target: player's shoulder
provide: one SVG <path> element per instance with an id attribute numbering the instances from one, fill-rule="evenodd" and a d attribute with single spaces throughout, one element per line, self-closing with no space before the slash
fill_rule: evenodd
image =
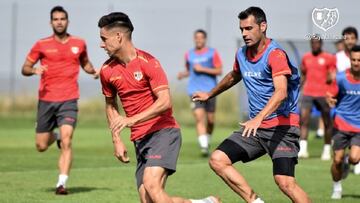
<path id="1" fill-rule="evenodd" d="M 336 81 L 339 82 L 343 82 L 344 80 L 345 78 L 346 80 L 346 71 L 347 73 L 346 69 L 345 71 L 338 72 L 336 75 Z"/>
<path id="2" fill-rule="evenodd" d="M 150 63 L 154 61 L 157 61 L 157 59 L 151 54 L 143 50 L 137 49 L 137 52 L 138 56 L 137 56 L 141 61 L 146 63 Z"/>
<path id="3" fill-rule="evenodd" d="M 322 53 L 324 57 L 328 58 L 329 59 L 334 59 L 335 57 L 335 55 L 329 52 L 323 51 Z"/>
<path id="4" fill-rule="evenodd" d="M 117 64 L 116 60 L 114 58 L 110 58 L 106 60 L 103 64 L 100 70 L 100 74 L 103 75 L 109 73 L 107 72 L 111 72 L 111 68 Z"/>
<path id="5" fill-rule="evenodd" d="M 304 59 L 309 58 L 313 56 L 311 52 L 306 52 L 303 56 Z"/>
<path id="6" fill-rule="evenodd" d="M 48 37 L 44 37 L 38 40 L 37 41 L 36 43 L 40 44 L 52 42 L 54 39 L 54 37 L 52 36 L 46 36 Z"/>
<path id="7" fill-rule="evenodd" d="M 82 38 L 77 36 L 71 35 L 70 34 L 70 38 L 73 43 L 75 43 L 86 44 L 85 39 Z"/>

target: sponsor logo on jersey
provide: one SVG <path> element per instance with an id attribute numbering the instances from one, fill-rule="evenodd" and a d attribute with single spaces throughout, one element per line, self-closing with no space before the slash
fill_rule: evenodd
<path id="1" fill-rule="evenodd" d="M 261 72 L 257 72 L 247 71 L 248 72 L 244 72 L 244 77 L 249 77 L 262 78 L 262 76 Z"/>
<path id="2" fill-rule="evenodd" d="M 134 77 L 137 81 L 140 81 L 143 77 L 143 75 L 141 71 L 137 71 L 133 73 Z"/>
<path id="3" fill-rule="evenodd" d="M 71 47 L 71 50 L 73 54 L 77 54 L 79 51 L 79 47 Z"/>

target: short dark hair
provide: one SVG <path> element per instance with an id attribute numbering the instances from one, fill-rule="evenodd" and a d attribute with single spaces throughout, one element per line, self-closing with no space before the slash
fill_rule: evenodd
<path id="1" fill-rule="evenodd" d="M 310 40 L 315 40 L 320 42 L 321 43 L 322 43 L 322 39 L 320 34 L 313 34 L 310 36 Z"/>
<path id="2" fill-rule="evenodd" d="M 67 20 L 68 18 L 68 14 L 66 10 L 61 6 L 56 6 L 52 8 L 50 14 L 50 18 L 52 21 L 53 17 L 53 13 L 56 12 L 61 12 L 65 14 Z"/>
<path id="3" fill-rule="evenodd" d="M 355 45 L 351 50 L 351 52 L 360 52 L 360 46 L 359 45 Z"/>
<path id="4" fill-rule="evenodd" d="M 257 7 L 250 7 L 245 10 L 240 12 L 238 16 L 239 19 L 242 20 L 246 19 L 251 15 L 253 15 L 255 18 L 257 24 L 260 24 L 264 22 L 266 23 L 267 22 L 265 13 L 261 8 Z"/>
<path id="5" fill-rule="evenodd" d="M 199 33 L 203 34 L 204 37 L 207 38 L 207 32 L 205 30 L 201 29 L 197 29 L 194 33 L 195 36 L 198 32 Z"/>
<path id="6" fill-rule="evenodd" d="M 358 32 L 356 28 L 351 26 L 347 27 L 342 31 L 342 36 L 345 36 L 347 34 L 354 34 L 356 38 L 357 40 L 358 38 Z"/>
<path id="7" fill-rule="evenodd" d="M 121 28 L 125 28 L 129 30 L 130 32 L 130 38 L 131 36 L 132 31 L 133 33 L 134 28 L 132 23 L 129 17 L 125 13 L 119 12 L 113 12 L 111 13 L 103 16 L 99 19 L 98 23 L 98 27 L 101 28 L 111 29 L 117 27 Z"/>

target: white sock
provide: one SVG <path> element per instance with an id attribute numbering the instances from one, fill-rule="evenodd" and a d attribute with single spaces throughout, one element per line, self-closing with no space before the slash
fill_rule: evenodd
<path id="1" fill-rule="evenodd" d="M 336 191 L 341 192 L 342 190 L 342 188 L 341 181 L 335 182 L 334 180 L 333 185 L 333 191 Z"/>
<path id="2" fill-rule="evenodd" d="M 201 148 L 208 148 L 208 136 L 205 134 L 198 136 L 198 140 Z"/>
<path id="3" fill-rule="evenodd" d="M 207 198 L 196 200 L 190 199 L 191 203 L 215 203 L 213 199 L 214 198 L 209 197 L 205 197 Z"/>
<path id="4" fill-rule="evenodd" d="M 264 201 L 262 199 L 258 198 L 256 199 L 251 203 L 264 203 Z"/>
<path id="5" fill-rule="evenodd" d="M 58 183 L 57 183 L 56 187 L 58 187 L 62 185 L 64 187 L 65 187 L 67 179 L 68 179 L 68 175 L 60 174 L 58 179 Z"/>
<path id="6" fill-rule="evenodd" d="M 307 140 L 300 140 L 300 144 L 299 142 L 300 146 L 300 151 L 304 152 L 307 151 L 307 143 L 308 145 Z"/>
<path id="7" fill-rule="evenodd" d="M 319 129 L 321 128 L 317 129 L 317 135 L 321 137 L 325 136 L 324 135 L 324 129 Z"/>
<path id="8" fill-rule="evenodd" d="M 331 152 L 331 145 L 329 144 L 325 144 L 323 148 L 323 153 L 330 154 Z"/>

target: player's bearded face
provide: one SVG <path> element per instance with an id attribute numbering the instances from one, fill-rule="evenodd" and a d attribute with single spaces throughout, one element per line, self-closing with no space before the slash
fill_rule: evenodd
<path id="1" fill-rule="evenodd" d="M 266 30 L 267 24 L 265 23 L 258 24 L 256 21 L 255 17 L 252 15 L 251 14 L 248 18 L 240 20 L 240 29 L 242 33 L 243 39 L 246 45 L 249 47 L 256 45 L 265 35 L 264 35 Z"/>
<path id="2" fill-rule="evenodd" d="M 68 20 L 65 13 L 61 12 L 55 12 L 52 14 L 51 25 L 55 34 L 58 35 L 62 35 L 66 33 L 68 24 Z"/>
<path id="3" fill-rule="evenodd" d="M 204 47 L 205 47 L 206 43 L 206 39 L 204 35 L 205 34 L 203 34 L 199 32 L 194 35 L 194 40 L 196 48 L 200 49 Z"/>
<path id="4" fill-rule="evenodd" d="M 351 57 L 351 68 L 353 72 L 357 74 L 357 76 L 360 76 L 360 52 L 351 52 L 350 59 Z"/>
<path id="5" fill-rule="evenodd" d="M 345 34 L 344 37 L 344 41 L 345 47 L 349 50 L 350 50 L 356 45 L 357 41 L 357 40 L 356 36 L 352 33 L 350 34 Z"/>

